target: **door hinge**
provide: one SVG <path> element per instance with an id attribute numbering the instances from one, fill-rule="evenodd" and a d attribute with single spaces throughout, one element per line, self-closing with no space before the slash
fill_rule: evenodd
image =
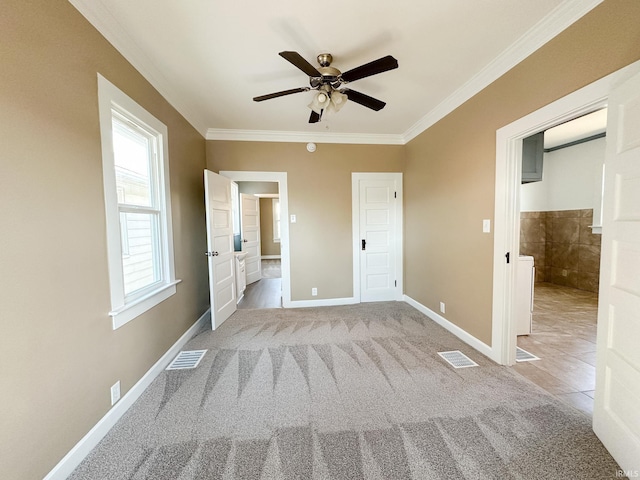
<path id="1" fill-rule="evenodd" d="M 394 192 L 394 198 L 397 198 L 397 192 Z"/>
<path id="2" fill-rule="evenodd" d="M 394 286 L 397 287 L 397 280 L 394 280 Z"/>
<path id="3" fill-rule="evenodd" d="M 507 252 L 505 256 L 506 258 L 506 263 L 509 264 L 510 262 L 510 252 Z"/>

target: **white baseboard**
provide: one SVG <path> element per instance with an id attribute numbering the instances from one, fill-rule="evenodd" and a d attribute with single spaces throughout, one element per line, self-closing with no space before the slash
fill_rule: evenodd
<path id="1" fill-rule="evenodd" d="M 263 255 L 262 254 L 261 259 L 265 260 L 266 259 L 281 259 L 281 255 Z"/>
<path id="2" fill-rule="evenodd" d="M 330 306 L 349 305 L 359 303 L 359 301 L 354 297 L 349 297 L 347 298 L 335 298 L 329 299 L 307 300 L 301 300 L 291 301 L 284 305 L 282 305 L 286 308 L 296 308 L 313 307 Z"/>
<path id="3" fill-rule="evenodd" d="M 404 301 L 426 315 L 440 325 L 453 334 L 461 340 L 491 359 L 495 361 L 493 349 L 478 339 L 440 315 L 407 295 L 404 295 Z"/>
<path id="4" fill-rule="evenodd" d="M 65 480 L 81 462 L 102 439 L 152 382 L 168 365 L 183 347 L 197 332 L 204 325 L 211 320 L 209 308 L 178 340 L 112 408 L 106 414 L 60 461 L 47 475 L 43 480 Z"/>

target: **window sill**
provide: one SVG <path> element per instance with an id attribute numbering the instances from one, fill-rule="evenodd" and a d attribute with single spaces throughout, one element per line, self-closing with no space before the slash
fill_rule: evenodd
<path id="1" fill-rule="evenodd" d="M 273 239 L 273 243 L 280 243 L 280 239 Z"/>
<path id="2" fill-rule="evenodd" d="M 154 291 L 123 306 L 109 312 L 109 314 L 112 318 L 113 326 L 114 331 L 127 323 L 160 303 L 176 293 L 176 285 L 182 281 L 179 279 L 163 285 Z"/>
<path id="3" fill-rule="evenodd" d="M 592 232 L 592 234 L 602 234 L 602 226 L 592 225 L 588 227 L 591 228 Z"/>

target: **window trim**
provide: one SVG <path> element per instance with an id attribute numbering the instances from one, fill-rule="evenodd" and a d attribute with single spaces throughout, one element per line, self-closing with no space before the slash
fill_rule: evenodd
<path id="1" fill-rule="evenodd" d="M 107 247 L 111 308 L 108 314 L 112 319 L 114 331 L 176 293 L 176 284 L 180 282 L 175 276 L 169 174 L 168 143 L 168 131 L 167 127 L 100 74 L 98 74 L 98 92 L 105 207 Z M 143 290 L 137 295 L 127 298 L 124 293 L 124 281 L 120 221 L 120 212 L 117 195 L 113 148 L 112 119 L 113 111 L 135 120 L 149 129 L 158 140 L 157 157 L 157 164 L 163 168 L 158 168 L 158 183 L 164 187 L 158 194 L 158 201 L 164 213 L 160 214 L 160 226 L 161 268 L 164 277 L 151 288 Z"/>
<path id="2" fill-rule="evenodd" d="M 276 232 L 277 228 L 276 227 L 278 223 L 281 223 L 281 213 L 280 211 L 277 220 L 275 215 L 276 209 L 276 203 L 280 204 L 280 200 L 278 196 L 272 199 L 272 223 L 273 243 L 281 243 L 281 229 L 280 232 L 280 236 L 276 237 Z"/>

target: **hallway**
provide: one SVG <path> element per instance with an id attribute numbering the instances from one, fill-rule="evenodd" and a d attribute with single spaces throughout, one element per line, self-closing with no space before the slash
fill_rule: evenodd
<path id="1" fill-rule="evenodd" d="M 238 309 L 278 308 L 282 308 L 281 259 L 262 259 L 262 279 L 247 286 L 243 297 L 237 305 Z"/>

